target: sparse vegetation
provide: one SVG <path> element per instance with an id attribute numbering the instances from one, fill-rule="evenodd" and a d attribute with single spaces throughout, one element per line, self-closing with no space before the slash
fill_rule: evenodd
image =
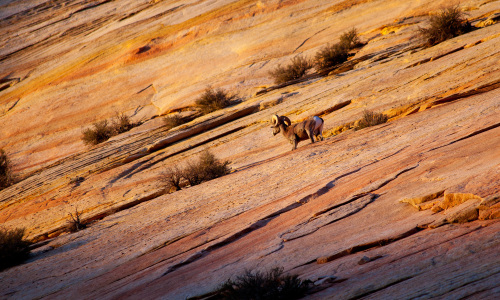
<path id="1" fill-rule="evenodd" d="M 25 230 L 22 228 L 10 230 L 2 228 L 0 228 L 0 271 L 10 267 L 21 263 L 29 257 L 30 249 L 29 251 L 30 242 L 23 239 L 24 234 Z"/>
<path id="2" fill-rule="evenodd" d="M 349 55 L 349 51 L 361 45 L 358 37 L 357 30 L 354 28 L 342 34 L 340 38 L 340 42 L 332 45 L 328 44 L 317 52 L 314 60 L 317 71 L 325 71 L 348 60 Z"/>
<path id="3" fill-rule="evenodd" d="M 235 281 L 229 280 L 221 286 L 221 287 L 218 291 L 218 296 L 223 299 L 236 299 L 240 300 L 247 299 L 267 299 L 271 300 L 282 299 L 298 299 L 304 297 L 309 288 L 309 284 L 306 282 L 299 279 L 297 275 L 283 275 L 283 268 L 274 268 L 265 273 L 257 271 L 253 273 L 247 270 L 243 276 L 238 276 Z"/>
<path id="4" fill-rule="evenodd" d="M 12 174 L 11 169 L 10 162 L 4 150 L 0 148 L 0 190 L 1 190 L 11 185 L 13 182 Z"/>
<path id="5" fill-rule="evenodd" d="M 207 114 L 214 111 L 219 110 L 226 107 L 231 105 L 236 98 L 236 95 L 229 95 L 227 92 L 220 88 L 218 89 L 214 89 L 211 87 L 207 87 L 205 91 L 195 102 L 199 111 L 203 114 Z"/>
<path id="6" fill-rule="evenodd" d="M 96 145 L 105 141 L 109 139 L 112 135 L 112 131 L 108 124 L 108 120 L 103 120 L 92 124 L 93 128 L 88 128 L 82 131 L 82 135 L 83 133 L 82 139 L 85 145 Z"/>
<path id="7" fill-rule="evenodd" d="M 351 50 L 361 46 L 362 44 L 359 39 L 357 29 L 353 28 L 343 33 L 340 37 L 340 42 L 339 44 L 346 49 Z"/>
<path id="8" fill-rule="evenodd" d="M 133 124 L 128 116 L 122 113 L 123 114 L 117 114 L 115 118 L 114 119 L 113 118 L 111 132 L 112 130 L 112 135 L 117 135 L 130 130 L 131 129 L 137 125 Z"/>
<path id="9" fill-rule="evenodd" d="M 310 60 L 300 55 L 298 55 L 291 59 L 291 63 L 289 65 L 285 66 L 278 65 L 275 69 L 270 72 L 270 75 L 273 77 L 275 84 L 279 84 L 283 83 L 303 77 L 310 68 L 314 67 Z"/>
<path id="10" fill-rule="evenodd" d="M 82 132 L 82 141 L 87 145 L 96 145 L 105 141 L 114 136 L 130 130 L 131 129 L 139 125 L 138 123 L 132 123 L 130 119 L 127 115 L 123 114 L 117 114 L 115 118 L 111 120 L 111 124 L 106 120 L 99 121 L 94 123 L 91 128 L 84 129 Z"/>
<path id="11" fill-rule="evenodd" d="M 226 175 L 230 172 L 229 161 L 219 161 L 210 151 L 206 150 L 200 156 L 198 162 L 189 162 L 184 169 L 180 169 L 177 167 L 167 169 L 167 171 L 163 173 L 163 178 L 168 189 L 172 190 L 180 190 L 183 181 L 192 186 Z"/>
<path id="12" fill-rule="evenodd" d="M 458 5 L 445 8 L 438 12 L 439 13 L 430 17 L 430 28 L 421 28 L 420 32 L 426 41 L 427 46 L 432 46 L 472 30 L 472 26 L 466 18 L 464 13 L 460 9 Z"/>
<path id="13" fill-rule="evenodd" d="M 163 179 L 165 183 L 168 190 L 172 191 L 172 190 L 176 191 L 181 189 L 181 183 L 183 176 L 183 171 L 181 170 L 176 166 L 177 167 L 169 168 L 161 175 L 163 175 Z"/>
<path id="14" fill-rule="evenodd" d="M 185 123 L 185 121 L 179 114 L 176 114 L 165 117 L 164 120 L 163 118 L 165 126 L 168 130 L 176 127 L 181 125 Z"/>
<path id="15" fill-rule="evenodd" d="M 82 213 L 75 209 L 75 214 L 69 213 L 70 219 L 69 221 L 68 219 L 69 226 L 68 224 L 69 230 L 72 232 L 76 232 L 84 229 L 88 226 L 85 224 L 84 224 L 80 217 L 81 217 Z"/>
<path id="16" fill-rule="evenodd" d="M 388 121 L 388 117 L 384 114 L 372 112 L 367 110 L 365 110 L 363 114 L 363 116 L 356 127 L 356 131 L 357 130 L 368 127 L 373 126 L 384 123 Z"/>

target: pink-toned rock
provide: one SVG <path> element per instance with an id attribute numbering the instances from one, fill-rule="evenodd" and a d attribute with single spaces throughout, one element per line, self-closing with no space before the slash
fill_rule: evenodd
<path id="1" fill-rule="evenodd" d="M 0 273 L 1 298 L 145 298 L 185 299 L 209 293 L 228 279 L 242 274 L 246 270 L 265 270 L 277 266 L 319 284 L 308 298 L 417 298 L 421 296 L 455 298 L 494 298 L 498 285 L 498 207 L 500 151 L 499 143 L 500 23 L 484 27 L 429 48 L 423 48 L 417 29 L 427 26 L 427 14 L 441 8 L 443 1 L 258 1 L 208 1 L 188 2 L 119 0 L 88 3 L 82 0 L 55 7 L 51 2 L 2 4 L 0 15 L 3 33 L 1 54 L 0 117 L 0 144 L 12 158 L 15 172 L 24 180 L 0 192 L 0 224 L 8 228 L 25 227 L 27 238 L 42 242 L 34 247 L 29 261 Z M 311 57 L 325 44 L 336 42 L 341 33 L 355 26 L 366 45 L 330 77 L 312 77 L 292 85 L 273 87 L 268 72 L 299 53 Z M 207 148 L 220 159 L 231 161 L 231 174 L 169 194 L 161 175 L 170 167 L 183 166 L 196 159 Z M 243 102 L 194 120 L 169 131 L 157 116 L 176 111 L 192 111 L 194 100 L 208 84 L 239 93 Z M 319 114 L 325 121 L 325 141 L 301 144 L 294 152 L 283 136 L 273 136 L 268 120 L 273 113 L 288 116 L 294 122 Z M 95 121 L 113 116 L 118 110 L 146 123 L 95 147 L 85 148 L 80 140 L 81 130 Z M 497 2 L 472 0 L 461 3 L 474 25 L 498 11 Z M 360 120 L 365 109 L 389 114 L 391 122 L 356 131 L 350 128 Z M 68 213 L 78 210 L 89 227 L 76 233 L 66 233 Z M 433 214 L 439 203 L 448 209 Z M 398 200 L 405 199 L 420 210 Z"/>

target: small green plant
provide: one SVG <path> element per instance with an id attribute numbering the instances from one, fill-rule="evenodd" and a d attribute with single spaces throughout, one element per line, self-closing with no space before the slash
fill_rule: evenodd
<path id="1" fill-rule="evenodd" d="M 70 232 L 76 232 L 84 229 L 88 226 L 81 220 L 80 216 L 81 218 L 82 213 L 75 209 L 75 214 L 69 213 L 70 220 L 68 220 L 69 225 L 68 226 Z"/>
<path id="2" fill-rule="evenodd" d="M 313 65 L 310 60 L 300 55 L 298 55 L 291 59 L 291 63 L 289 65 L 285 66 L 278 65 L 274 70 L 270 71 L 270 75 L 273 77 L 275 84 L 279 84 L 283 83 L 303 77 L 307 72 L 307 71 L 313 67 Z"/>
<path id="3" fill-rule="evenodd" d="M 189 162 L 184 169 L 180 169 L 177 167 L 167 169 L 163 174 L 163 178 L 167 188 L 170 190 L 180 190 L 183 181 L 187 182 L 191 186 L 197 185 L 210 180 L 229 174 L 230 170 L 229 165 L 230 161 L 219 161 L 210 151 L 206 150 L 200 156 L 197 162 Z"/>
<path id="4" fill-rule="evenodd" d="M 111 137 L 113 132 L 112 128 L 108 124 L 108 120 L 103 120 L 92 124 L 93 128 L 88 128 L 82 131 L 82 139 L 85 145 L 96 145 L 103 142 L 107 140 Z"/>
<path id="5" fill-rule="evenodd" d="M 7 155 L 3 149 L 0 149 L 0 190 L 1 190 L 11 185 L 13 182 L 12 174 L 11 169 L 10 162 L 7 156 Z"/>
<path id="6" fill-rule="evenodd" d="M 32 243 L 23 239 L 24 233 L 25 232 L 24 228 L 20 228 L 11 230 L 0 228 L 0 271 L 5 269 L 21 263 L 26 260 L 29 256 L 30 251 L 29 247 Z"/>
<path id="7" fill-rule="evenodd" d="M 380 124 L 385 123 L 388 121 L 388 117 L 384 114 L 372 112 L 367 110 L 365 110 L 362 118 L 359 122 L 355 129 L 357 130 L 368 127 L 373 126 Z"/>
<path id="8" fill-rule="evenodd" d="M 340 38 L 340 42 L 332 45 L 328 44 L 317 52 L 314 59 L 315 66 L 317 70 L 321 72 L 326 71 L 348 60 L 349 55 L 349 51 L 361 45 L 358 37 L 357 30 L 354 28 L 342 34 Z"/>
<path id="9" fill-rule="evenodd" d="M 179 114 L 175 114 L 165 117 L 164 120 L 163 118 L 165 127 L 169 130 L 176 127 L 181 125 L 185 123 L 185 121 Z"/>
<path id="10" fill-rule="evenodd" d="M 231 105 L 236 98 L 236 95 L 230 95 L 222 89 L 214 89 L 211 87 L 207 87 L 205 91 L 195 102 L 199 110 L 203 114 L 207 114 L 214 111 L 219 110 L 226 107 Z"/>
<path id="11" fill-rule="evenodd" d="M 299 279 L 297 275 L 283 275 L 283 268 L 274 268 L 269 271 L 264 273 L 259 271 L 253 272 L 247 270 L 244 275 L 236 277 L 236 280 L 229 280 L 220 287 L 218 296 L 223 299 L 239 299 L 237 300 L 252 299 L 272 300 L 281 299 L 285 300 L 294 299 L 298 299 L 304 297 L 309 289 L 309 284 Z"/>
<path id="12" fill-rule="evenodd" d="M 420 33 L 426 41 L 426 46 L 432 46 L 472 30 L 472 26 L 466 18 L 464 13 L 460 9 L 458 5 L 445 8 L 438 12 L 438 14 L 430 17 L 430 28 L 420 28 Z"/>

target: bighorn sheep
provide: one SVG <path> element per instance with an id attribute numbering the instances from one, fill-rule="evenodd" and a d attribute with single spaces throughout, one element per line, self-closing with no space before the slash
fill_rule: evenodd
<path id="1" fill-rule="evenodd" d="M 292 150 L 295 150 L 299 141 L 306 140 L 310 137 L 311 143 L 314 143 L 313 135 L 318 140 L 323 140 L 322 132 L 324 122 L 322 118 L 315 116 L 306 120 L 302 122 L 298 123 L 292 125 L 290 119 L 284 116 L 273 115 L 271 121 L 273 126 L 270 128 L 273 128 L 273 135 L 277 135 L 280 131 L 283 133 L 284 137 L 288 139 L 293 146 Z"/>

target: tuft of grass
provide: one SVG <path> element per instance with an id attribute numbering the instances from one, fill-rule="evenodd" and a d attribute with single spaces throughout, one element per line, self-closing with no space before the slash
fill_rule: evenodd
<path id="1" fill-rule="evenodd" d="M 355 129 L 357 130 L 368 127 L 373 126 L 380 124 L 385 123 L 388 121 L 388 117 L 384 114 L 372 112 L 367 110 L 365 110 L 362 118 L 359 122 Z"/>
<path id="2" fill-rule="evenodd" d="M 231 105 L 234 100 L 236 99 L 236 95 L 230 95 L 222 89 L 214 89 L 211 87 L 207 87 L 205 91 L 199 98 L 194 101 L 199 111 L 203 114 L 207 114 L 212 112 L 226 107 Z"/>
<path id="3" fill-rule="evenodd" d="M 274 80 L 275 84 L 279 84 L 283 83 L 303 77 L 307 72 L 307 71 L 313 67 L 313 65 L 310 60 L 300 55 L 298 55 L 291 59 L 291 63 L 289 65 L 285 66 L 278 65 L 276 68 L 269 73 Z"/>
<path id="4" fill-rule="evenodd" d="M 283 275 L 283 268 L 274 268 L 269 271 L 264 273 L 259 271 L 253 272 L 247 270 L 244 275 L 236 277 L 236 280 L 229 280 L 220 287 L 218 295 L 223 299 L 236 299 L 240 300 L 251 299 L 273 300 L 278 299 L 298 299 L 303 297 L 309 289 L 308 283 L 298 279 L 298 275 Z"/>
<path id="5" fill-rule="evenodd" d="M 358 35 L 357 30 L 353 28 L 347 31 L 340 36 L 340 41 L 337 43 L 332 45 L 328 44 L 317 52 L 314 59 L 314 63 L 317 70 L 321 72 L 326 71 L 348 60 L 349 55 L 349 51 L 361 45 Z"/>
<path id="6" fill-rule="evenodd" d="M 13 183 L 12 171 L 11 170 L 10 162 L 7 156 L 7 155 L 3 149 L 0 149 L 0 190 L 1 190 L 9 186 Z"/>
<path id="7" fill-rule="evenodd" d="M 432 46 L 465 33 L 471 31 L 472 27 L 470 23 L 466 18 L 464 13 L 460 9 L 458 5 L 445 8 L 438 12 L 438 14 L 430 17 L 430 28 L 422 28 L 419 30 L 421 35 L 426 41 L 426 46 Z"/>
<path id="8" fill-rule="evenodd" d="M 69 213 L 70 220 L 68 220 L 69 226 L 68 226 L 70 231 L 72 232 L 76 232 L 84 229 L 88 226 L 84 223 L 83 222 L 80 217 L 81 217 L 82 213 L 75 209 L 75 214 Z"/>
<path id="9" fill-rule="evenodd" d="M 175 114 L 175 115 L 168 116 L 163 119 L 165 127 L 169 130 L 176 127 L 181 125 L 185 123 L 185 121 L 179 114 Z"/>
<path id="10" fill-rule="evenodd" d="M 163 173 L 163 179 L 166 185 L 169 190 L 180 190 L 183 181 L 187 182 L 191 186 L 197 185 L 210 180 L 229 174 L 230 170 L 229 161 L 221 161 L 215 157 L 216 156 L 207 150 L 202 153 L 197 161 L 188 163 L 184 169 L 180 169 L 176 167 L 167 169 L 167 171 Z"/>
<path id="11" fill-rule="evenodd" d="M 23 239 L 25 228 L 20 228 L 11 230 L 0 228 L 0 270 L 3 270 L 13 266 L 21 263 L 26 260 L 29 256 L 30 252 L 29 247 L 32 243 Z"/>

